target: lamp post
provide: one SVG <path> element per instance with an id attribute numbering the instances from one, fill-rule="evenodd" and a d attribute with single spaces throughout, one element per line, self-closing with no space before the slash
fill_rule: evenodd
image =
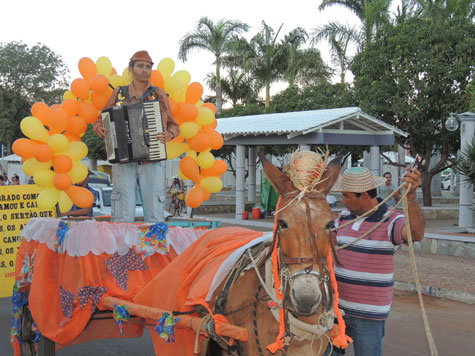
<path id="1" fill-rule="evenodd" d="M 471 112 L 466 112 L 461 114 L 451 113 L 446 122 L 446 128 L 450 131 L 456 131 L 459 125 L 457 120 L 460 120 L 461 126 L 460 130 L 461 140 L 461 151 L 463 152 L 471 142 L 475 132 L 475 113 Z M 473 187 L 471 183 L 461 175 L 459 186 L 460 184 L 459 207 L 459 227 L 468 228 L 472 227 L 473 223 L 472 201 L 473 197 Z"/>

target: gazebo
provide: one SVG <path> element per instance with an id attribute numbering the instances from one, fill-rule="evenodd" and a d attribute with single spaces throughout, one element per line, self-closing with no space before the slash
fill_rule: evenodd
<path id="1" fill-rule="evenodd" d="M 267 145 L 297 145 L 303 150 L 310 150 L 310 145 L 359 145 L 370 146 L 370 168 L 374 175 L 379 174 L 379 164 L 380 146 L 394 144 L 396 136 L 408 137 L 407 133 L 364 112 L 358 107 L 293 112 L 243 116 L 219 119 L 217 129 L 224 137 L 225 145 L 236 145 L 236 219 L 242 219 L 245 201 L 245 150 L 248 146 L 248 158 L 249 170 L 248 179 L 249 192 L 248 201 L 256 201 L 256 147 Z"/>

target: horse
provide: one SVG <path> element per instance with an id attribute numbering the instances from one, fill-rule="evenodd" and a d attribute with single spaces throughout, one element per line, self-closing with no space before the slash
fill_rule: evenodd
<path id="1" fill-rule="evenodd" d="M 334 216 L 325 198 L 339 175 L 342 157 L 335 158 L 327 166 L 319 182 L 312 191 L 299 196 L 299 191 L 289 177 L 261 156 L 264 172 L 272 185 L 280 195 L 281 199 L 276 216 L 276 226 L 273 237 L 273 242 L 264 252 L 267 256 L 256 261 L 263 254 L 262 249 L 256 253 L 250 252 L 244 255 L 255 267 L 235 269 L 213 294 L 212 301 L 216 313 L 221 313 L 233 324 L 249 329 L 249 341 L 230 345 L 218 338 L 208 339 L 203 342 L 201 355 L 237 355 L 260 356 L 273 354 L 265 347 L 275 341 L 283 324 L 285 328 L 283 353 L 289 355 L 323 355 L 328 344 L 330 331 L 333 325 L 333 293 L 327 263 L 327 255 L 333 246 L 330 229 L 334 227 Z M 267 293 L 275 295 L 275 290 L 266 292 L 263 284 L 267 284 L 267 290 L 272 289 L 272 279 L 269 275 L 270 255 L 275 248 L 278 253 L 278 273 L 282 276 L 283 312 L 280 312 Z M 336 253 L 333 247 L 333 255 L 337 258 Z M 283 315 L 283 323 L 278 322 Z M 267 275 L 264 283 L 262 276 Z M 247 265 L 241 261 L 239 265 Z"/>

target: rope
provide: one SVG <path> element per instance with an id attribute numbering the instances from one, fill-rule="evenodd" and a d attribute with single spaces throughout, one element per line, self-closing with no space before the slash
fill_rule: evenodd
<path id="1" fill-rule="evenodd" d="M 421 308 L 422 317 L 423 319 L 424 327 L 430 350 L 431 356 L 438 356 L 438 354 L 434 340 L 432 335 L 423 301 L 420 281 L 417 267 L 415 257 L 412 235 L 410 227 L 409 215 L 407 199 L 407 194 L 411 186 L 410 183 L 404 195 L 403 210 L 407 218 L 406 220 L 407 232 L 407 239 L 409 247 L 412 268 L 418 297 Z"/>
<path id="2" fill-rule="evenodd" d="M 199 350 L 199 340 L 200 334 L 203 324 L 206 325 L 207 322 L 211 319 L 211 315 L 210 314 L 206 314 L 201 320 L 198 327 L 197 332 L 196 330 L 194 349 L 194 354 L 198 354 Z"/>

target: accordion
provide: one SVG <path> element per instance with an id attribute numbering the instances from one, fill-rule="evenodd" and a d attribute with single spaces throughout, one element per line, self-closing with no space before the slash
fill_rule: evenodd
<path id="1" fill-rule="evenodd" d="M 160 105 L 158 101 L 150 101 L 121 106 L 116 106 L 102 111 L 101 116 L 103 125 L 106 130 L 106 136 L 105 143 L 107 158 L 110 163 L 121 163 L 145 161 L 158 161 L 166 159 L 166 146 L 157 139 L 157 134 L 163 132 L 163 123 L 161 118 Z"/>

